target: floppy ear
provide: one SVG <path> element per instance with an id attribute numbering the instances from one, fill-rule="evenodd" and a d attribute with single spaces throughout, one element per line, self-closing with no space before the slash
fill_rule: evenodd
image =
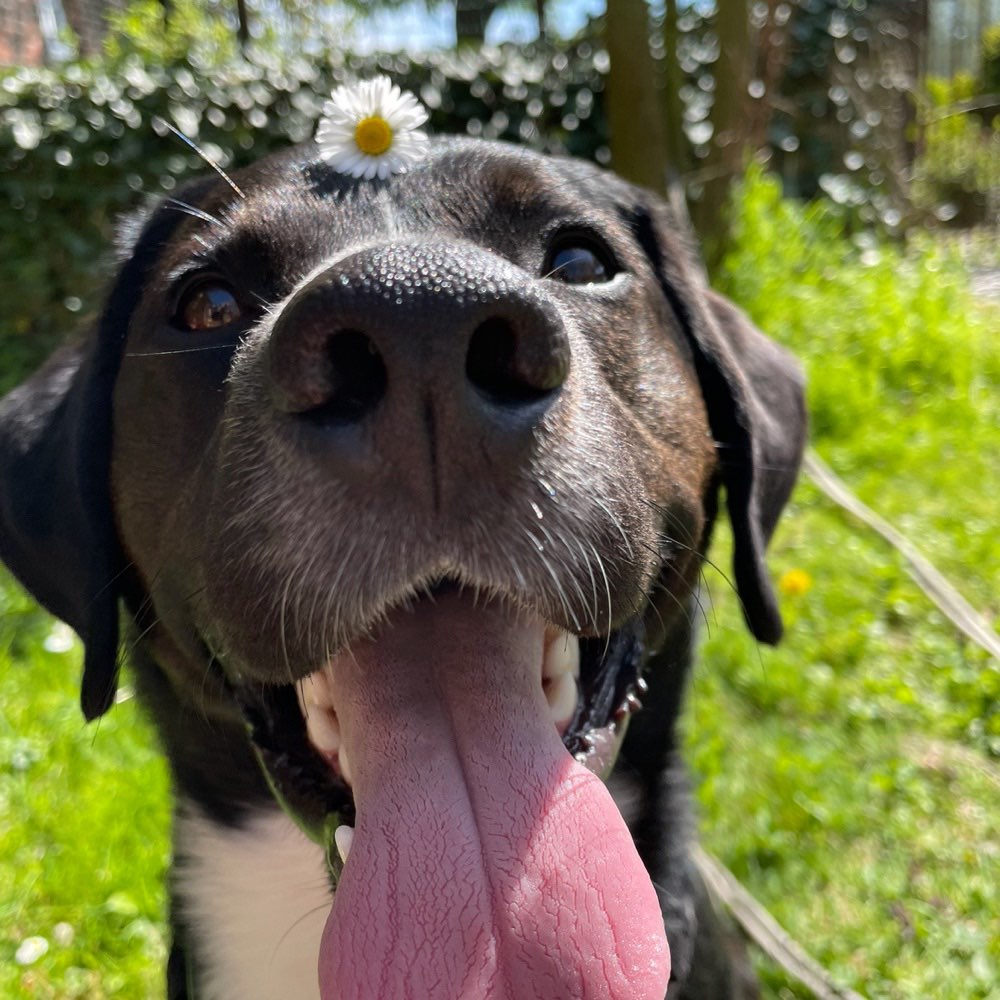
<path id="1" fill-rule="evenodd" d="M 81 702 L 88 721 L 104 713 L 113 701 L 118 671 L 118 604 L 117 579 L 123 563 L 114 528 L 110 500 L 110 396 L 118 363 L 101 357 L 100 343 L 62 348 L 35 375 L 0 401 L 0 556 L 24 586 L 51 612 L 68 623 L 86 644 Z"/>
<path id="2" fill-rule="evenodd" d="M 807 426 L 802 372 L 792 356 L 768 339 L 728 300 L 708 288 L 666 206 L 649 200 L 633 209 L 633 224 L 637 237 L 652 262 L 662 288 L 691 345 L 713 435 L 719 455 L 719 469 L 733 531 L 735 580 L 748 626 L 757 640 L 775 644 L 782 635 L 782 622 L 764 558 L 766 545 L 793 487 L 805 445 Z"/>
<path id="3" fill-rule="evenodd" d="M 58 350 L 34 376 L 0 400 L 0 558 L 44 607 L 72 626 L 86 646 L 80 703 L 88 722 L 106 712 L 114 700 L 118 674 L 119 598 L 124 587 L 125 558 L 117 538 L 110 491 L 112 397 L 128 326 L 148 271 L 183 215 L 160 208 L 144 222 L 139 216 L 127 225 L 130 237 L 139 237 L 124 261 L 110 293 L 95 334 L 87 342 Z"/>

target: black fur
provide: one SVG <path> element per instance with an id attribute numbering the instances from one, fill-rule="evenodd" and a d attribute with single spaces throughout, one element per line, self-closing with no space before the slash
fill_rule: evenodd
<path id="1" fill-rule="evenodd" d="M 696 379 L 716 450 L 716 466 L 702 487 L 692 470 L 680 493 L 700 492 L 697 525 L 665 508 L 658 530 L 671 538 L 647 591 L 652 612 L 632 623 L 648 640 L 646 709 L 632 721 L 615 774 L 631 791 L 630 828 L 659 896 L 673 956 L 672 1000 L 725 1000 L 753 993 L 687 853 L 693 830 L 676 729 L 695 642 L 691 593 L 716 513 L 718 487 L 723 487 L 735 542 L 734 574 L 747 623 L 757 639 L 774 644 L 781 636 L 780 616 L 765 564 L 765 548 L 795 480 L 806 434 L 801 378 L 796 366 L 727 301 L 706 288 L 669 211 L 659 200 L 587 165 L 538 158 L 493 144 L 438 143 L 420 189 L 353 185 L 323 167 L 310 146 L 277 155 L 248 171 L 240 186 L 263 194 L 248 208 L 219 180 L 201 181 L 177 197 L 223 219 L 236 233 L 219 253 L 259 296 L 281 303 L 309 272 L 347 246 L 364 245 L 373 219 L 394 211 L 396 226 L 425 238 L 439 226 L 476 268 L 493 268 L 474 241 L 493 249 L 504 281 L 512 265 L 528 269 L 511 240 L 533 229 L 520 216 L 535 211 L 547 226 L 547 206 L 571 199 L 579 225 L 611 231 L 650 305 L 636 305 L 635 334 L 614 324 L 593 334 L 593 354 L 644 427 L 657 402 L 645 396 L 640 348 L 663 328 L 678 377 Z M 184 564 L 152 567 L 128 547 L 126 535 L 159 530 L 157 519 L 140 512 L 150 490 L 119 496 L 132 473 L 117 467 L 142 450 L 142 436 L 120 411 L 143 397 L 118 378 L 129 344 L 160 336 L 145 329 L 170 283 L 164 272 L 184 268 L 177 254 L 193 220 L 167 203 L 148 216 L 126 253 L 97 328 L 86 342 L 59 351 L 42 370 L 0 402 L 0 556 L 30 592 L 81 636 L 86 648 L 81 700 L 87 720 L 101 716 L 113 703 L 119 663 L 119 615 L 124 607 L 140 694 L 157 724 L 179 794 L 221 825 L 238 826 L 247 811 L 270 801 L 272 786 L 300 813 L 318 798 L 295 763 L 287 790 L 272 770 L 270 785 L 258 765 L 263 747 L 252 747 L 235 691 L 245 677 L 226 660 L 228 641 L 251 624 L 215 629 L 216 618 L 236 618 L 246 599 L 234 588 L 231 617 L 224 597 L 205 597 L 199 574 L 185 575 Z M 234 340 L 171 372 L 193 371 L 191 426 L 205 438 L 176 442 L 178 468 L 188 470 L 186 448 L 214 457 L 220 448 L 217 427 L 235 383 L 248 380 Z M 175 913 L 175 945 L 168 972 L 169 1000 L 185 999 L 198 962 L 182 918 Z M 166 422 L 187 410 L 162 380 L 150 405 L 161 409 Z M 697 457 L 702 446 L 693 431 L 663 432 L 672 446 Z M 214 489 L 191 474 L 192 511 L 218 501 Z M 614 677 L 606 677 L 599 711 L 607 717 L 622 692 Z M 273 321 L 262 313 L 251 316 L 238 330 L 241 337 L 256 336 Z M 185 544 L 197 548 L 204 526 L 193 525 Z M 666 482 L 682 473 L 645 464 Z M 330 218 L 346 219 L 339 237 L 330 236 Z M 658 302 L 640 272 L 646 267 L 661 296 Z M 548 331 L 548 312 L 536 312 L 531 322 Z M 255 586 L 239 573 L 230 575 L 233 588 Z M 623 620 L 606 620 L 602 631 L 623 627 Z M 656 520 L 638 505 L 634 520 Z"/>

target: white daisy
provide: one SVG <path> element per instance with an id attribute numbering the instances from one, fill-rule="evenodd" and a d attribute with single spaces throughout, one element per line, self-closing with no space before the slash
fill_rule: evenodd
<path id="1" fill-rule="evenodd" d="M 326 104 L 316 134 L 321 157 L 339 172 L 359 178 L 385 178 L 392 174 L 404 172 L 426 154 L 427 135 L 417 129 L 428 120 L 428 113 L 411 92 L 404 92 L 383 74 L 370 80 L 338 87 Z"/>

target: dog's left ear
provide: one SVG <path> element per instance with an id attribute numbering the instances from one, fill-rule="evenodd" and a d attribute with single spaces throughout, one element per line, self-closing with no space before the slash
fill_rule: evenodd
<path id="1" fill-rule="evenodd" d="M 734 573 L 746 620 L 755 638 L 774 644 L 782 637 L 782 622 L 763 553 L 793 488 L 805 446 L 807 430 L 803 373 L 793 358 L 758 330 L 745 314 L 720 294 L 706 289 L 705 298 L 709 314 L 698 362 L 711 424 L 720 457 L 720 472 L 725 488 L 734 541 Z"/>
<path id="2" fill-rule="evenodd" d="M 730 301 L 708 288 L 667 206 L 651 198 L 631 208 L 633 230 L 653 266 L 663 290 L 691 346 L 719 458 L 719 468 L 734 536 L 734 576 L 748 626 L 758 640 L 774 644 L 782 637 L 782 621 L 765 562 L 765 548 L 796 479 L 805 444 L 807 428 L 803 374 L 792 356 L 772 342 Z"/>

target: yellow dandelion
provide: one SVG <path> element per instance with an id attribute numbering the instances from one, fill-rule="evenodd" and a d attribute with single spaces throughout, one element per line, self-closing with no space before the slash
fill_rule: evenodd
<path id="1" fill-rule="evenodd" d="M 790 596 L 798 596 L 804 594 L 812 588 L 813 580 L 809 573 L 799 568 L 794 568 L 786 571 L 781 575 L 778 581 L 779 590 L 784 594 Z"/>

